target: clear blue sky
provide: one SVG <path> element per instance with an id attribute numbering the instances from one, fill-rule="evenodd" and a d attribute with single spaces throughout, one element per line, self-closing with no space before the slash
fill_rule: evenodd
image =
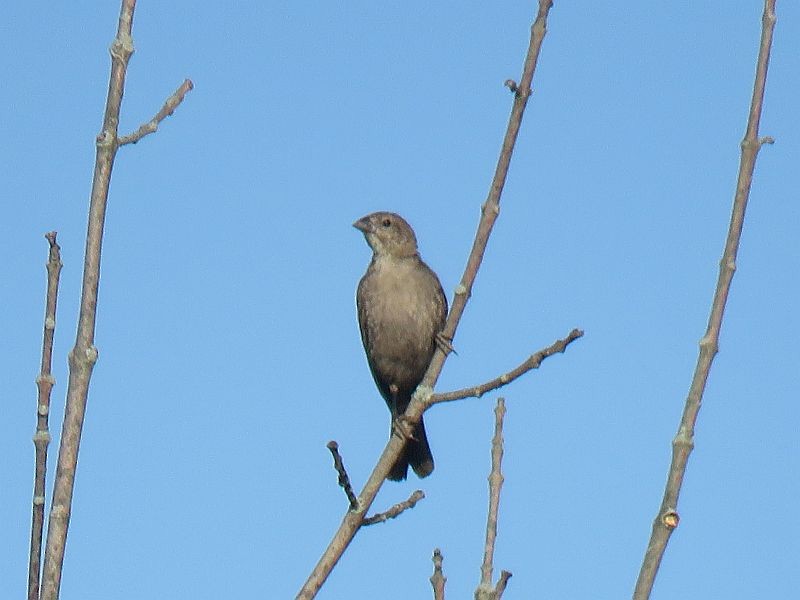
<path id="1" fill-rule="evenodd" d="M 519 75 L 536 2 L 487 3 L 437 2 L 200 3 L 139 2 L 121 131 L 136 129 L 187 76 L 197 87 L 159 133 L 120 151 L 114 171 L 105 237 L 96 342 L 101 354 L 92 381 L 62 588 L 63 599 L 222 598 L 293 598 L 346 510 L 325 443 L 336 438 L 355 482 L 363 483 L 386 440 L 390 419 L 366 367 L 355 321 L 354 290 L 370 252 L 351 222 L 374 209 L 397 210 L 415 226 L 424 259 L 438 272 L 449 296 L 460 278 L 506 125 L 511 96 L 501 83 Z M 556 3 L 494 235 L 439 386 L 442 391 L 488 380 L 578 326 L 586 338 L 502 392 L 508 401 L 504 489 L 495 566 L 514 572 L 506 598 L 626 598 L 631 593 L 662 491 L 675 433 L 707 319 L 732 198 L 760 31 L 761 1 Z M 800 7 L 780 0 L 762 127 L 778 141 L 760 154 L 733 289 L 679 508 L 683 519 L 669 546 L 653 598 L 790 598 L 799 590 L 799 315 Z M 56 338 L 52 431 L 58 436 L 80 289 L 87 202 L 109 71 L 108 47 L 116 28 L 118 2 L 15 3 L 4 11 L 0 65 L 2 220 L 2 417 L 0 421 L 0 597 L 23 597 L 27 574 L 36 378 L 40 357 L 47 230 L 58 230 L 64 261 Z M 426 417 L 437 466 L 432 478 L 384 485 L 375 506 L 381 510 L 422 487 L 428 498 L 396 521 L 361 531 L 319 598 L 429 598 L 433 547 L 443 548 L 449 598 L 469 598 L 479 578 L 494 396 L 435 407 Z"/>

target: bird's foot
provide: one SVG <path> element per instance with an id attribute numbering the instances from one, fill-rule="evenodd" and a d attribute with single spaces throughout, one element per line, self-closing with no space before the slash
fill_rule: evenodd
<path id="1" fill-rule="evenodd" d="M 446 356 L 450 353 L 458 354 L 455 350 L 452 345 L 452 338 L 445 336 L 443 332 L 438 332 L 435 337 L 435 341 L 437 346 Z"/>
<path id="2" fill-rule="evenodd" d="M 414 430 L 414 426 L 409 422 L 408 418 L 403 415 L 400 415 L 392 420 L 392 431 L 394 435 L 396 435 L 402 439 L 407 440 L 417 441 L 413 434 Z"/>

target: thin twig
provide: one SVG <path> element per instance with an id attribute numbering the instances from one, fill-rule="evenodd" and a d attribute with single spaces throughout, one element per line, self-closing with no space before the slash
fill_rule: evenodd
<path id="1" fill-rule="evenodd" d="M 439 548 L 435 548 L 433 556 L 434 572 L 430 578 L 430 580 L 434 593 L 434 600 L 445 600 L 445 586 L 447 579 L 443 574 L 443 557 Z"/>
<path id="2" fill-rule="evenodd" d="M 395 518 L 405 511 L 414 507 L 425 495 L 422 490 L 416 490 L 411 494 L 407 500 L 394 505 L 386 511 L 373 515 L 364 519 L 362 525 L 367 526 L 383 522 Z"/>
<path id="3" fill-rule="evenodd" d="M 131 34 L 136 0 L 122 0 L 116 36 L 110 47 L 112 65 L 102 129 L 96 140 L 96 159 L 90 201 L 82 286 L 76 342 L 69 355 L 69 377 L 65 411 L 60 443 L 57 469 L 49 518 L 42 581 L 41 600 L 57 600 L 59 592 L 73 496 L 78 455 L 91 375 L 98 356 L 98 350 L 94 345 L 103 231 L 112 169 L 119 144 L 118 126 L 127 66 L 134 49 Z"/>
<path id="4" fill-rule="evenodd" d="M 138 130 L 130 134 L 120 137 L 118 141 L 119 146 L 136 143 L 147 135 L 156 132 L 160 123 L 169 116 L 173 114 L 175 109 L 182 103 L 186 94 L 193 89 L 193 82 L 187 78 L 166 101 L 157 114 L 148 122 L 141 125 Z"/>
<path id="5" fill-rule="evenodd" d="M 334 462 L 334 467 L 338 474 L 338 483 L 345 493 L 350 506 L 350 510 L 356 510 L 358 507 L 358 501 L 351 484 L 349 477 L 338 449 L 338 443 L 333 440 L 327 443 L 327 447 L 333 456 Z"/>
<path id="6" fill-rule="evenodd" d="M 51 391 L 56 382 L 51 371 L 59 281 L 62 265 L 59 246 L 56 241 L 57 233 L 53 231 L 45 234 L 49 247 L 47 266 L 47 286 L 41 366 L 41 371 L 36 380 L 38 390 L 37 405 L 37 425 L 33 440 L 35 447 L 35 475 L 33 497 L 31 539 L 29 561 L 28 600 L 38 600 L 40 583 L 42 541 L 43 535 L 47 454 L 51 437 L 49 431 L 49 415 Z"/>
<path id="7" fill-rule="evenodd" d="M 489 486 L 489 502 L 483 562 L 481 569 L 481 580 L 475 592 L 475 600 L 496 600 L 496 589 L 492 589 L 493 561 L 497 530 L 500 496 L 501 489 L 504 479 L 501 468 L 504 449 L 503 430 L 504 418 L 506 411 L 504 398 L 499 398 L 495 410 L 495 427 L 491 452 L 491 471 L 488 478 Z"/>
<path id="8" fill-rule="evenodd" d="M 672 531 L 676 528 L 679 520 L 677 504 L 689 456 L 694 446 L 694 429 L 712 362 L 718 350 L 718 343 L 724 311 L 734 273 L 747 203 L 757 156 L 762 144 L 771 142 L 771 138 L 759 138 L 759 123 L 761 115 L 772 39 L 775 22 L 775 0 L 766 0 L 762 20 L 762 31 L 753 92 L 746 133 L 741 144 L 741 156 L 739 172 L 729 229 L 721 262 L 719 276 L 706 332 L 699 344 L 699 355 L 677 434 L 672 443 L 672 457 L 662 502 L 653 524 L 651 535 L 633 595 L 634 600 L 644 600 L 650 597 L 655 578 Z"/>
<path id="9" fill-rule="evenodd" d="M 471 397 L 480 397 L 486 393 L 497 389 L 510 383 L 531 370 L 538 368 L 545 359 L 557 353 L 563 353 L 569 344 L 583 336 L 584 332 L 578 329 L 573 329 L 566 338 L 557 341 L 550 346 L 532 355 L 516 368 L 492 380 L 479 385 L 450 392 L 442 393 L 434 393 L 429 400 L 429 404 L 434 404 L 453 401 Z"/>
<path id="10" fill-rule="evenodd" d="M 499 201 L 506 179 L 514 147 L 526 105 L 531 92 L 531 85 L 540 50 L 546 31 L 546 19 L 553 0 L 539 0 L 539 7 L 536 19 L 531 28 L 530 42 L 519 87 L 516 91 L 507 129 L 495 173 L 486 202 L 482 205 L 482 214 L 471 252 L 443 331 L 444 339 L 452 340 L 464 310 L 485 251 L 493 225 L 499 213 Z M 406 440 L 393 434 L 359 496 L 359 510 L 347 512 L 335 535 L 296 596 L 297 600 L 308 600 L 314 598 L 362 524 L 364 515 L 371 505 L 390 470 L 402 451 Z M 417 423 L 426 408 L 446 359 L 447 352 L 437 345 L 437 349 L 424 377 L 414 394 L 404 415 L 410 425 Z"/>

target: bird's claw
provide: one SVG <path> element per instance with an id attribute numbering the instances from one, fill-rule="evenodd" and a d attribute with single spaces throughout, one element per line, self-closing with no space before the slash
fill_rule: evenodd
<path id="1" fill-rule="evenodd" d="M 414 429 L 405 415 L 401 415 L 393 419 L 392 426 L 393 434 L 405 440 L 418 441 L 413 435 Z"/>
<path id="2" fill-rule="evenodd" d="M 452 338 L 445 336 L 443 332 L 438 332 L 435 337 L 435 341 L 437 346 L 446 356 L 450 353 L 458 354 L 455 350 L 452 345 Z"/>

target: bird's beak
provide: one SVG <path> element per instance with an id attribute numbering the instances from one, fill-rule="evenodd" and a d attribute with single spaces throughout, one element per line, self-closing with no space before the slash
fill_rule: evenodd
<path id="1" fill-rule="evenodd" d="M 372 231 L 372 226 L 370 221 L 368 217 L 363 217 L 353 223 L 353 227 L 361 231 L 366 234 Z"/>

